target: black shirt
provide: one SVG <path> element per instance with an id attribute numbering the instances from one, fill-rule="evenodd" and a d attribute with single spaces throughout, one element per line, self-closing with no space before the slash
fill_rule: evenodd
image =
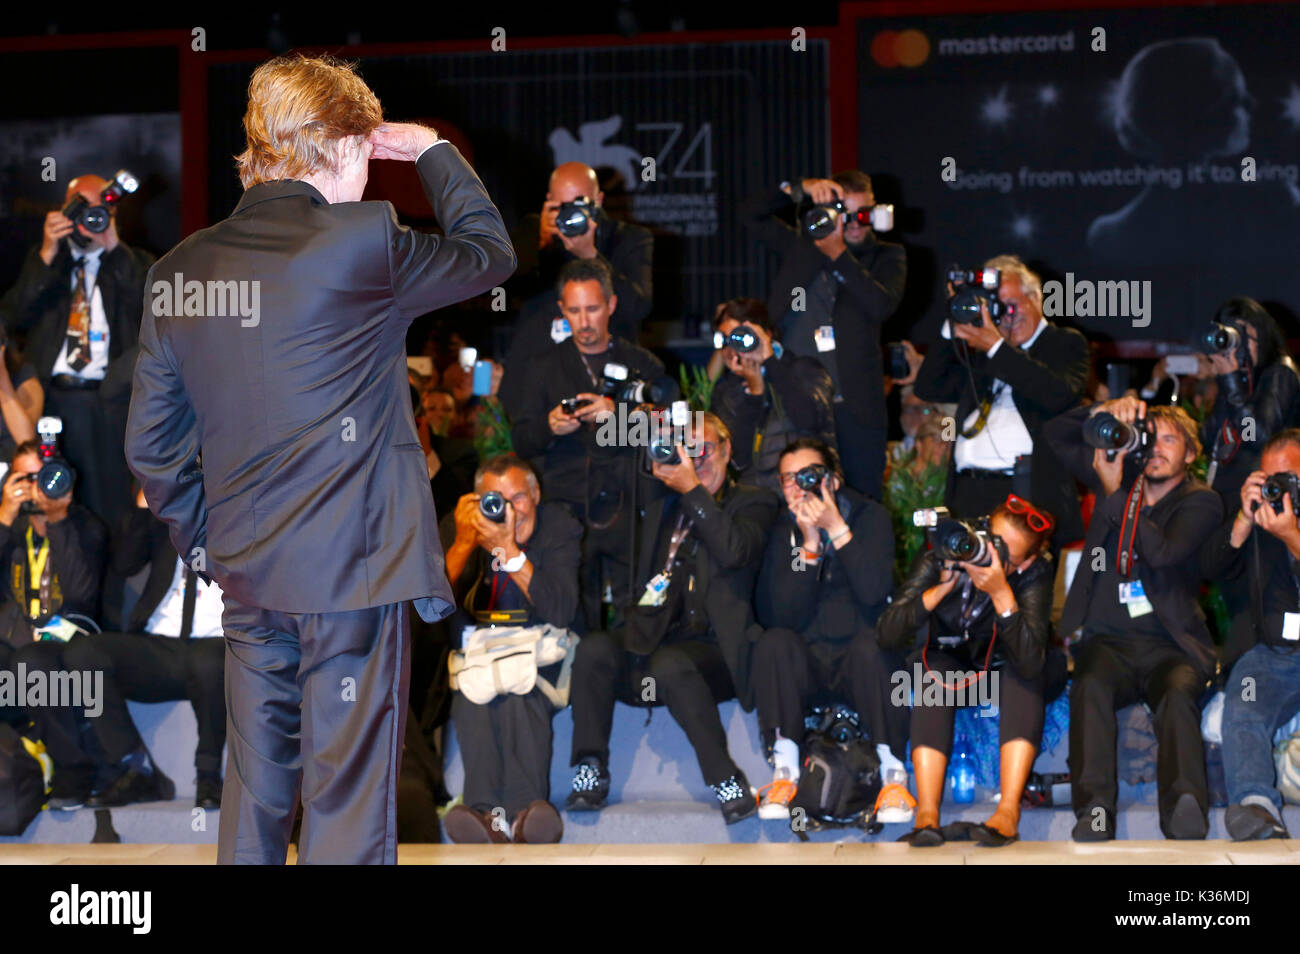
<path id="1" fill-rule="evenodd" d="M 1105 568 L 1097 573 L 1092 599 L 1085 617 L 1084 628 L 1086 634 L 1097 633 L 1122 636 L 1145 636 L 1173 641 L 1172 637 L 1153 609 L 1140 616 L 1131 616 L 1129 610 L 1119 599 L 1119 584 L 1124 583 L 1136 583 L 1139 578 L 1140 555 L 1135 552 L 1132 572 L 1127 578 L 1116 572 L 1114 556 L 1118 550 L 1119 528 L 1112 528 L 1105 541 Z M 1082 559 L 1089 559 L 1086 552 Z"/>

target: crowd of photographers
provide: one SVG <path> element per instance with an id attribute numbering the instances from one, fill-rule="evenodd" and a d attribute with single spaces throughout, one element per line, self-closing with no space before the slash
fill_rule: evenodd
<path id="1" fill-rule="evenodd" d="M 675 378 L 640 338 L 653 305 L 652 234 L 609 213 L 596 171 L 572 162 L 554 170 L 539 215 L 524 218 L 513 234 L 520 267 L 505 288 L 513 309 L 481 357 L 484 336 L 445 320 L 411 379 L 412 402 L 458 611 L 437 625 L 415 620 L 411 726 L 399 808 L 405 838 L 437 832 L 445 724 L 455 728 L 465 767 L 464 792 L 440 822 L 453 841 L 557 842 L 564 828 L 549 787 L 554 711 L 573 706 L 569 811 L 600 811 L 629 755 L 609 748 L 616 704 L 666 709 L 688 739 L 726 820 L 783 817 L 834 798 L 818 745 L 851 749 L 875 799 L 856 815 L 914 823 L 904 840 L 919 847 L 960 839 L 996 846 L 1014 842 L 1047 706 L 1069 689 L 1069 761 L 1078 841 L 1116 837 L 1116 712 L 1138 702 L 1150 708 L 1158 740 L 1159 825 L 1169 838 L 1205 838 L 1211 804 L 1201 725 L 1206 700 L 1222 689 L 1228 832 L 1236 839 L 1285 837 L 1272 736 L 1300 711 L 1300 380 L 1273 317 L 1249 297 L 1227 302 L 1177 361 L 1160 360 L 1145 387 L 1112 394 L 1095 381 L 1088 340 L 1044 318 L 1041 280 L 1015 255 L 947 273 L 948 319 L 923 357 L 909 342 L 882 344 L 882 329 L 902 301 L 908 263 L 903 246 L 880 239 L 893 220 L 861 171 L 777 184 L 746 202 L 741 219 L 779 260 L 771 287 L 717 305 L 708 367 Z M 197 715 L 196 804 L 219 805 L 224 727 L 220 588 L 197 578 L 129 485 L 120 447 L 149 257 L 119 240 L 111 207 L 134 185 L 78 178 L 0 306 L 4 329 L 24 336 L 26 363 L 6 344 L 0 370 L 0 408 L 7 467 L 0 504 L 0 669 L 106 672 L 103 714 L 64 704 L 0 708 L 0 719 L 41 738 L 55 763 L 51 808 L 118 805 L 173 796 L 130 718 L 125 701 L 189 700 Z M 984 824 L 939 824 L 957 712 L 996 684 L 1001 798 Z M 753 711 L 774 776 L 757 793 L 730 754 L 717 703 L 731 698 Z M 1232 627 L 1213 638 L 1205 585 L 1221 597 Z"/>

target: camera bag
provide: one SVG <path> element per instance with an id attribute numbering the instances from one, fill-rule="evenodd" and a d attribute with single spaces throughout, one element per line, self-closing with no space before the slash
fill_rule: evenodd
<path id="1" fill-rule="evenodd" d="M 559 709 L 568 705 L 572 666 L 579 638 L 568 630 L 545 624 L 531 627 L 481 627 L 466 634 L 463 649 L 451 651 L 448 663 L 449 681 L 452 689 L 460 691 L 469 701 L 482 705 L 499 696 L 509 694 L 526 695 L 536 687 Z M 562 662 L 560 673 L 554 685 L 539 675 L 538 669 Z"/>

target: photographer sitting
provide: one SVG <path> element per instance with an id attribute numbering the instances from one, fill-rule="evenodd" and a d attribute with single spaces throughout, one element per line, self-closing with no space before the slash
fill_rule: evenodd
<path id="1" fill-rule="evenodd" d="M 1216 669 L 1215 649 L 1199 603 L 1200 575 L 1197 557 L 1223 519 L 1221 498 L 1187 472 L 1201 450 L 1194 423 L 1182 408 L 1147 405 L 1128 396 L 1068 412 L 1048 423 L 1044 435 L 1075 475 L 1097 493 L 1097 502 L 1059 626 L 1067 640 L 1081 629 L 1083 638 L 1075 656 L 1069 739 L 1076 841 L 1101 841 L 1115 838 L 1116 779 L 1116 710 L 1141 701 L 1150 707 L 1158 743 L 1157 772 L 1160 825 L 1167 838 L 1200 839 L 1207 835 L 1209 796 L 1200 720 L 1200 701 Z"/>
<path id="2" fill-rule="evenodd" d="M 979 541 L 968 526 L 947 518 L 935 528 L 935 548 L 923 554 L 879 622 L 879 641 L 884 648 L 913 651 L 907 662 L 908 670 L 922 672 L 922 684 L 912 684 L 911 737 L 918 803 L 914 830 L 900 839 L 919 848 L 972 837 L 982 844 L 998 847 L 1017 840 L 1021 798 L 1041 741 L 1046 698 L 1060 693 L 1065 681 L 1064 658 L 1047 665 L 1054 568 L 1050 554 L 1043 551 L 1054 524 L 1052 517 L 1012 494 L 991 512 L 986 537 Z M 996 810 L 985 824 L 938 826 L 946 766 L 952 750 L 956 709 L 986 701 L 998 706 L 1002 793 Z M 976 555 L 964 562 L 955 558 L 970 550 Z M 963 543 L 949 547 L 954 532 Z"/>
<path id="3" fill-rule="evenodd" d="M 816 439 L 802 438 L 788 445 L 778 459 L 785 509 L 770 531 L 754 595 L 759 622 L 767 628 L 754 648 L 751 678 L 764 745 L 770 759 L 778 735 L 803 745 L 806 708 L 833 695 L 850 704 L 858 714 L 873 744 L 887 744 L 899 760 L 906 758 L 907 714 L 889 706 L 890 673 L 898 669 L 902 659 L 879 649 L 874 628 L 892 590 L 893 542 L 889 516 L 881 505 L 846 486 L 835 451 Z M 759 813 L 765 818 L 785 817 L 794 786 L 778 778 L 765 790 Z"/>
<path id="4" fill-rule="evenodd" d="M 732 464 L 740 481 L 779 493 L 781 488 L 778 461 L 788 444 L 800 438 L 814 438 L 834 450 L 835 430 L 830 376 L 816 359 L 790 354 L 776 339 L 765 304 L 755 298 L 739 298 L 720 304 L 714 319 L 715 336 L 722 342 L 717 351 L 728 372 L 715 386 L 710 407 L 724 421 L 733 436 L 735 450 Z"/>
<path id="5" fill-rule="evenodd" d="M 104 672 L 103 713 L 88 721 L 111 778 L 87 803 L 91 807 L 115 807 L 169 796 L 125 705 L 128 700 L 151 703 L 188 700 L 194 709 L 199 736 L 195 754 L 197 808 L 220 809 L 222 785 L 222 756 L 226 733 L 224 685 L 225 644 L 222 625 L 223 599 L 220 586 L 202 579 L 180 558 L 171 542 L 167 526 L 148 510 L 142 490 L 137 493 L 134 507 L 123 518 L 111 548 L 111 567 L 118 579 L 130 578 L 147 566 L 150 573 L 128 619 L 116 621 L 123 631 L 75 636 L 63 650 L 63 662 L 71 670 Z"/>
<path id="6" fill-rule="evenodd" d="M 1281 816 L 1283 799 L 1275 784 L 1273 741 L 1276 732 L 1300 711 L 1300 526 L 1300 429 L 1286 429 L 1275 434 L 1261 449 L 1260 468 L 1244 479 L 1234 519 L 1219 530 L 1203 555 L 1202 570 L 1212 578 L 1237 582 L 1249 598 L 1243 612 L 1233 618 L 1231 644 L 1248 647 L 1236 660 L 1226 681 L 1222 729 L 1224 769 L 1229 803 L 1224 822 L 1234 841 L 1290 837 Z"/>
<path id="7" fill-rule="evenodd" d="M 949 287 L 950 312 L 963 320 L 945 320 L 939 341 L 926 354 L 915 383 L 915 395 L 930 402 L 957 402 L 957 434 L 946 490 L 946 505 L 957 517 L 983 516 L 1012 492 L 1049 510 L 1056 518 L 1053 549 L 1083 538 L 1083 526 L 1076 484 L 1042 436 L 1044 423 L 1080 403 L 1088 376 L 1089 346 L 1077 330 L 1054 326 L 1043 317 L 1041 281 L 1018 257 L 1006 255 L 988 260 L 983 267 L 1001 273 L 995 296 L 1004 313 L 994 322 L 987 303 L 989 292 L 976 281 Z"/>
<path id="8" fill-rule="evenodd" d="M 125 428 L 148 270 L 154 260 L 149 253 L 128 247 L 116 234 L 116 206 L 106 205 L 102 196 L 109 183 L 97 175 L 82 175 L 69 182 L 65 201 L 83 200 L 107 226 L 95 233 L 56 210 L 46 214 L 42 243 L 28 254 L 15 284 L 0 302 L 0 319 L 10 333 L 27 330 L 26 353 L 45 393 L 46 412 L 61 417 L 65 424 L 63 453 L 83 477 L 79 493 L 83 504 L 112 526 L 130 499 L 130 479 L 124 453 Z"/>
<path id="9" fill-rule="evenodd" d="M 523 369 L 527 382 L 512 432 L 514 450 L 521 458 L 538 460 L 546 500 L 566 503 L 585 528 L 580 589 L 587 629 L 602 629 L 602 597 L 608 582 L 616 611 L 628 601 L 634 496 L 644 448 L 631 445 L 632 430 L 622 433 L 628 411 L 644 400 L 661 403 L 674 399 L 677 387 L 654 354 L 610 333 L 610 318 L 618 303 L 609 269 L 600 261 L 574 261 L 563 267 L 558 286 L 561 308 L 572 328 L 572 336 Z"/>
<path id="10" fill-rule="evenodd" d="M 836 440 L 848 483 L 861 493 L 880 499 L 888 434 L 881 329 L 898 307 L 905 289 L 906 255 L 903 246 L 878 240 L 871 225 L 875 199 L 870 176 L 852 169 L 825 179 L 809 178 L 781 184 L 781 190 L 756 196 L 742 207 L 741 218 L 781 260 L 767 303 L 788 352 L 820 361 L 832 378 Z M 780 217 L 793 201 L 800 213 L 794 229 Z M 810 233 L 812 218 L 821 223 Z"/>
<path id="11" fill-rule="evenodd" d="M 530 372 L 536 361 L 574 332 L 567 316 L 556 304 L 553 290 L 563 266 L 574 261 L 598 261 L 608 269 L 617 306 L 611 308 L 610 328 L 613 334 L 634 344 L 639 343 L 641 325 L 651 312 L 653 301 L 652 278 L 653 236 L 647 228 L 612 218 L 603 210 L 604 197 L 594 170 L 581 162 L 567 162 L 554 169 L 540 215 L 527 215 L 512 232 L 511 241 L 518 254 L 519 265 L 506 287 L 509 298 L 522 302 L 505 357 L 506 373 L 498 396 L 509 415 L 517 417 L 524 403 Z M 563 212 L 566 222 L 556 221 Z"/>
<path id="12" fill-rule="evenodd" d="M 73 499 L 71 491 L 56 497 L 47 497 L 37 479 L 45 462 L 40 443 L 30 440 L 17 447 L 0 494 L 0 580 L 4 580 L 0 616 L 0 666 L 15 672 L 21 663 L 29 672 L 67 670 L 62 657 L 66 642 L 78 625 L 90 625 L 97 616 L 108 534 L 101 520 Z M 55 764 L 50 808 L 79 808 L 94 789 L 98 764 L 84 753 L 80 742 L 82 729 L 81 714 L 70 707 L 42 705 L 28 710 Z"/>
<path id="13" fill-rule="evenodd" d="M 474 492 L 462 496 L 450 518 L 442 521 L 444 536 L 454 526 L 454 536 L 446 550 L 447 573 L 457 597 L 458 611 L 449 621 L 456 645 L 476 629 L 482 638 L 491 638 L 493 626 L 570 628 L 577 611 L 581 527 L 560 503 L 542 503 L 537 477 L 527 462 L 507 453 L 484 462 L 474 476 Z M 465 768 L 464 801 L 443 818 L 446 831 L 453 842 L 558 843 L 564 829 L 559 814 L 548 801 L 552 738 L 551 720 L 556 706 L 540 686 L 523 694 L 504 692 L 483 705 L 469 700 L 462 691 L 453 692 L 452 715 Z M 553 686 L 558 677 L 551 667 L 538 672 Z M 504 820 L 512 823 L 509 836 L 504 830 Z M 498 822 L 494 810 L 505 813 Z"/>
<path id="14" fill-rule="evenodd" d="M 734 483 L 726 474 L 732 446 L 725 425 L 712 413 L 697 415 L 697 425 L 676 447 L 676 461 L 653 463 L 653 474 L 671 492 L 650 503 L 646 509 L 638 561 L 638 594 L 621 631 L 590 633 L 580 643 L 574 669 L 572 697 L 574 732 L 571 764 L 577 767 L 566 806 L 571 810 L 600 810 L 610 794 L 609 743 L 615 700 L 634 705 L 665 705 L 694 748 L 704 780 L 716 795 L 728 825 L 754 814 L 758 805 L 743 773 L 730 757 L 716 703 L 738 696 L 746 708 L 753 707 L 748 668 L 752 643 L 760 633 L 751 606 L 756 571 L 778 504 L 771 492 Z"/>

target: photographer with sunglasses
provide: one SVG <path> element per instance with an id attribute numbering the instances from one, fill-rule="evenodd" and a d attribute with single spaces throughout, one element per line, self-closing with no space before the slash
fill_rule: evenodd
<path id="1" fill-rule="evenodd" d="M 888 745 L 899 762 L 906 757 L 907 716 L 888 705 L 889 677 L 901 664 L 901 656 L 880 651 L 874 627 L 892 592 L 893 536 L 889 515 L 883 506 L 845 485 L 836 451 L 814 438 L 801 438 L 787 445 L 777 462 L 785 508 L 770 532 L 754 596 L 758 619 L 767 628 L 753 649 L 752 677 L 761 734 L 770 761 L 778 735 L 803 745 L 807 706 L 843 702 L 853 706 L 872 743 Z M 778 776 L 765 790 L 759 813 L 765 818 L 784 818 L 798 778 L 783 779 Z"/>
<path id="2" fill-rule="evenodd" d="M 1046 704 L 1065 687 L 1064 656 L 1049 651 L 1050 615 L 1055 568 L 1050 553 L 1044 551 L 1055 525 L 1053 517 L 1012 494 L 988 517 L 988 531 L 995 538 L 984 560 L 948 563 L 934 548 L 923 553 L 877 625 L 882 648 L 911 652 L 904 672 L 895 675 L 891 703 L 902 708 L 908 705 L 906 690 L 910 684 L 912 699 L 910 734 L 917 789 L 915 829 L 899 839 L 915 847 L 932 847 L 949 840 L 973 840 L 996 848 L 1017 840 L 1021 797 L 1040 744 Z M 951 754 L 956 710 L 979 700 L 997 705 L 1001 748 L 1001 797 L 990 819 L 981 825 L 960 823 L 939 827 L 939 812 L 947 764 Z M 995 541 L 1005 546 L 1005 558 Z"/>

